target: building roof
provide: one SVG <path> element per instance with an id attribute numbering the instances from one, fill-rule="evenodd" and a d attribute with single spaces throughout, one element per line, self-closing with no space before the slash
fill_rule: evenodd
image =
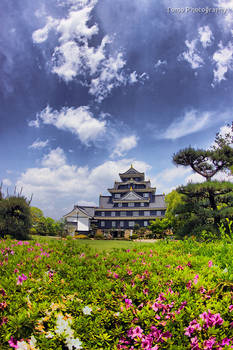
<path id="1" fill-rule="evenodd" d="M 135 169 L 134 169 L 132 165 L 131 166 L 127 171 L 123 173 L 119 173 L 120 178 L 135 177 L 143 178 L 143 180 L 145 176 L 144 173 L 141 173 L 139 172 Z"/>
<path id="2" fill-rule="evenodd" d="M 153 195 L 153 200 L 149 203 L 149 207 L 144 207 L 148 209 L 154 208 L 157 208 L 166 209 L 166 204 L 164 200 L 165 195 L 155 195 L 154 197 Z M 115 210 L 116 208 L 113 207 L 113 204 L 111 200 L 111 196 L 100 196 L 100 198 L 99 207 L 95 209 L 111 209 Z M 122 207 L 121 210 L 123 210 Z"/>

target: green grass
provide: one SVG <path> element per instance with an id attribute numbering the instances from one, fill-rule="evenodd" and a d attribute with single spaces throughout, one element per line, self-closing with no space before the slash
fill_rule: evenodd
<path id="1" fill-rule="evenodd" d="M 90 249 L 100 251 L 110 251 L 114 249 L 132 249 L 140 246 L 141 247 L 157 244 L 155 243 L 148 243 L 138 242 L 119 240 L 103 240 L 75 239 L 74 241 L 76 246 L 84 247 L 88 247 Z M 54 240 L 60 240 L 60 238 L 55 237 L 51 237 L 33 236 L 33 240 L 35 240 L 41 242 L 46 242 Z"/>

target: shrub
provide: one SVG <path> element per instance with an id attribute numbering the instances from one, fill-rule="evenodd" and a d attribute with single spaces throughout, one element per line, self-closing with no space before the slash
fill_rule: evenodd
<path id="1" fill-rule="evenodd" d="M 105 238 L 103 234 L 99 232 L 96 232 L 95 236 L 93 237 L 96 239 L 100 240 Z"/>
<path id="2" fill-rule="evenodd" d="M 76 237 L 74 238 L 81 239 L 89 239 L 89 237 L 84 234 L 78 234 L 74 236 Z"/>
<path id="3" fill-rule="evenodd" d="M 135 234 L 132 234 L 131 238 L 132 240 L 137 239 L 138 239 L 139 235 L 134 233 Z"/>

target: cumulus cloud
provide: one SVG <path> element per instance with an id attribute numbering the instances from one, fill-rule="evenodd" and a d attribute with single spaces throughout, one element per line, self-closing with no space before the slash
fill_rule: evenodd
<path id="1" fill-rule="evenodd" d="M 51 29 L 55 28 L 58 22 L 51 17 L 49 17 L 51 16 L 47 17 L 47 21 L 46 25 L 42 28 L 37 30 L 34 32 L 33 32 L 32 36 L 34 43 L 38 43 L 38 44 L 43 42 L 47 40 L 48 38 L 49 33 L 51 30 Z"/>
<path id="2" fill-rule="evenodd" d="M 132 162 L 137 171 L 147 171 L 151 168 L 149 164 L 141 161 L 136 161 L 133 159 L 123 159 L 116 161 L 107 161 L 91 170 L 88 166 L 81 167 L 74 165 L 69 165 L 63 150 L 60 147 L 51 151 L 42 158 L 41 167 L 27 169 L 22 173 L 16 184 L 18 188 L 23 187 L 25 196 L 30 196 L 33 192 L 33 205 L 37 205 L 43 210 L 55 217 L 60 217 L 65 214 L 64 209 L 65 207 L 71 210 L 74 204 L 93 203 L 97 204 L 99 194 L 105 192 L 107 188 L 111 187 L 114 181 L 118 179 L 118 174 L 127 170 Z M 48 204 L 54 207 L 50 212 L 47 208 Z"/>
<path id="3" fill-rule="evenodd" d="M 43 141 L 39 139 L 38 139 L 32 143 L 28 148 L 31 149 L 40 149 L 44 148 L 48 145 L 49 141 L 48 139 L 44 141 Z"/>
<path id="4" fill-rule="evenodd" d="M 48 154 L 44 156 L 42 160 L 42 164 L 44 167 L 51 168 L 57 168 L 61 167 L 66 164 L 66 157 L 64 152 L 60 147 L 56 147 L 58 148 L 51 150 Z"/>
<path id="5" fill-rule="evenodd" d="M 230 41 L 226 46 L 223 46 L 222 42 L 220 42 L 219 47 L 219 49 L 214 53 L 213 58 L 214 63 L 216 67 L 216 69 L 214 69 L 214 78 L 212 86 L 215 86 L 216 84 L 221 82 L 221 81 L 226 79 L 225 75 L 228 71 L 232 71 L 233 69 L 233 45 Z"/>
<path id="6" fill-rule="evenodd" d="M 70 108 L 64 107 L 59 111 L 53 110 L 48 106 L 37 115 L 36 120 L 29 122 L 29 126 L 39 126 L 41 123 L 49 125 L 53 125 L 57 128 L 61 130 L 69 131 L 74 134 L 78 136 L 81 142 L 87 145 L 91 141 L 95 141 L 102 135 L 106 132 L 106 120 L 100 120 L 94 117 L 90 110 L 88 106 L 82 106 L 77 108 L 71 107 Z"/>
<path id="7" fill-rule="evenodd" d="M 170 139 L 176 139 L 193 133 L 201 130 L 209 125 L 209 123 L 211 115 L 209 112 L 205 112 L 201 114 L 199 114 L 196 110 L 193 110 L 186 112 L 183 117 L 174 120 L 169 126 L 166 131 L 162 134 L 161 138 Z"/>
<path id="8" fill-rule="evenodd" d="M 211 30 L 210 30 L 209 26 L 203 26 L 198 29 L 199 37 L 200 37 L 200 41 L 202 44 L 204 48 L 205 48 L 211 45 L 214 39 L 214 37 Z"/>
<path id="9" fill-rule="evenodd" d="M 186 39 L 185 44 L 188 49 L 188 50 L 182 53 L 178 58 L 180 60 L 184 60 L 188 62 L 191 65 L 192 69 L 197 69 L 203 66 L 204 62 L 202 58 L 201 58 L 198 50 L 196 46 L 197 46 L 197 39 L 195 39 L 191 41 L 191 42 L 187 40 Z"/>
<path id="10" fill-rule="evenodd" d="M 186 180 L 184 180 L 187 175 L 191 173 L 191 169 L 186 168 L 181 166 L 179 167 L 172 166 L 161 171 L 155 176 L 151 178 L 152 183 L 155 184 L 155 185 L 157 189 L 157 193 L 163 193 L 167 194 L 173 190 L 179 185 L 185 181 Z"/>
<path id="11" fill-rule="evenodd" d="M 185 183 L 201 183 L 206 181 L 206 179 L 202 176 L 196 173 L 193 173 L 185 178 Z M 228 174 L 224 172 L 218 172 L 214 177 L 213 175 L 212 180 L 222 181 L 226 181 L 233 182 L 233 176 Z"/>
<path id="12" fill-rule="evenodd" d="M 66 5 L 70 6 L 66 17 L 58 19 L 47 17 L 47 21 L 44 27 L 35 31 L 32 36 L 34 43 L 40 44 L 48 40 L 49 32 L 53 30 L 57 34 L 58 46 L 54 47 L 51 61 L 52 65 L 51 70 L 67 83 L 77 78 L 85 85 L 89 87 L 89 93 L 94 96 L 97 102 L 100 102 L 109 95 L 114 88 L 128 84 L 133 84 L 139 81 L 140 79 L 135 72 L 131 73 L 126 72 L 125 68 L 126 62 L 121 51 L 114 50 L 115 54 L 111 54 L 110 47 L 112 40 L 107 34 L 102 38 L 99 45 L 93 46 L 93 37 L 100 33 L 97 23 L 90 25 L 91 15 L 97 1 L 89 1 L 73 0 L 67 2 Z"/>
<path id="13" fill-rule="evenodd" d="M 118 141 L 111 155 L 111 159 L 112 158 L 116 156 L 120 156 L 119 157 L 124 155 L 130 150 L 136 147 L 137 146 L 138 138 L 137 136 L 133 135 L 129 136 L 127 136 L 120 139 Z"/>
<path id="14" fill-rule="evenodd" d="M 2 184 L 6 186 L 11 186 L 12 184 L 11 180 L 7 179 L 9 178 L 5 178 L 2 180 Z"/>

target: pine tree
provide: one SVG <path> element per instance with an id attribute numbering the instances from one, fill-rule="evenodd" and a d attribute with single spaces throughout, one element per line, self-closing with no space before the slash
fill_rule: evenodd
<path id="1" fill-rule="evenodd" d="M 213 176 L 221 172 L 230 172 L 230 169 L 233 165 L 232 133 L 230 132 L 223 136 L 219 134 L 216 135 L 215 142 L 211 148 L 206 150 L 202 149 L 196 149 L 189 147 L 181 150 L 173 156 L 173 162 L 177 165 L 189 166 L 196 173 L 204 177 L 206 181 L 202 183 L 191 183 L 185 186 L 181 186 L 176 190 L 183 195 L 183 202 L 177 206 L 176 211 L 181 223 L 178 229 L 178 233 L 183 236 L 190 234 L 199 235 L 203 229 L 217 233 L 220 224 L 227 218 L 233 220 L 233 184 L 230 182 L 212 180 Z M 233 124 L 231 127 L 233 132 Z"/>

